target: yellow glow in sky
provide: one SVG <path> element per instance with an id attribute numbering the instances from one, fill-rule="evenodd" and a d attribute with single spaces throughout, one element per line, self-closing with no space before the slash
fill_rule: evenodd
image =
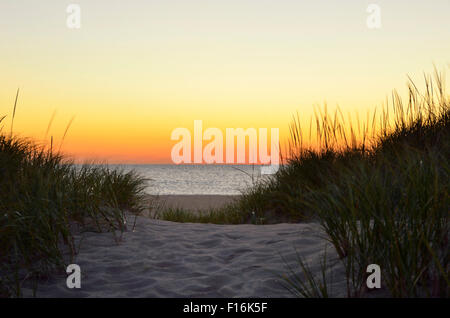
<path id="1" fill-rule="evenodd" d="M 291 116 L 298 111 L 305 124 L 313 114 L 313 107 L 327 102 L 331 109 L 337 105 L 345 112 L 359 112 L 364 116 L 367 110 L 380 105 L 393 88 L 403 89 L 408 74 L 420 82 L 423 71 L 430 71 L 434 62 L 438 68 L 446 68 L 450 62 L 450 4 L 449 0 L 421 1 L 376 1 L 380 8 L 382 28 L 369 30 L 366 23 L 368 2 L 354 0 L 339 1 L 197 0 L 136 1 L 78 0 L 81 10 L 81 29 L 68 29 L 66 8 L 72 1 L 52 0 L 31 1 L 19 0 L 2 0 L 0 4 L 0 115 L 8 115 L 4 129 L 9 129 L 9 121 L 17 87 L 21 89 L 14 127 L 16 133 L 43 141 L 52 113 L 56 114 L 46 141 L 52 136 L 58 145 L 70 118 L 75 117 L 61 149 L 81 160 L 94 158 L 114 162 L 159 163 L 170 162 L 171 148 L 176 142 L 170 140 L 171 131 L 179 127 L 193 129 L 194 120 L 202 120 L 205 127 L 229 128 L 280 128 L 280 141 L 287 137 Z"/>

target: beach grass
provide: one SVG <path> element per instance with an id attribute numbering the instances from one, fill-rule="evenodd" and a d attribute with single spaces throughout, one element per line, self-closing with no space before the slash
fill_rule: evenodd
<path id="1" fill-rule="evenodd" d="M 22 284 L 32 282 L 34 290 L 38 281 L 56 270 L 63 270 L 77 252 L 74 240 L 74 229 L 96 231 L 125 231 L 126 211 L 136 214 L 140 213 L 144 207 L 143 192 L 146 185 L 145 180 L 134 173 L 109 169 L 108 166 L 91 164 L 77 165 L 69 159 L 49 148 L 38 145 L 31 140 L 14 136 L 12 130 L 8 134 L 1 129 L 0 137 L 0 296 L 18 297 L 22 295 Z"/>
<path id="2" fill-rule="evenodd" d="M 216 208 L 212 208 L 205 210 L 195 210 L 178 207 L 164 207 L 159 210 L 156 210 L 152 217 L 158 219 L 182 223 L 200 223 L 223 224 L 266 224 L 265 219 L 260 217 L 258 218 L 255 213 L 249 213 L 245 214 L 241 212 L 240 203 L 230 203 L 222 207 Z"/>
<path id="3" fill-rule="evenodd" d="M 286 260 L 285 262 L 289 275 L 284 274 L 281 277 L 283 283 L 282 285 L 292 294 L 296 297 L 303 298 L 331 298 L 333 290 L 330 286 L 333 282 L 332 267 L 327 253 L 327 249 L 325 248 L 324 252 L 321 256 L 318 273 L 316 273 L 306 261 L 301 257 L 297 250 L 297 262 L 299 269 L 295 267 L 290 266 Z"/>
<path id="4" fill-rule="evenodd" d="M 378 132 L 370 136 L 367 129 L 359 140 L 353 134 L 349 136 L 342 133 L 343 126 L 335 116 L 322 115 L 318 130 L 322 147 L 317 150 L 305 149 L 301 146 L 302 127 L 294 123 L 292 132 L 289 158 L 274 180 L 256 189 L 252 189 L 248 195 L 258 197 L 254 202 L 262 203 L 258 210 L 273 209 L 279 213 L 291 216 L 293 220 L 313 218 L 321 223 L 345 267 L 348 297 L 361 297 L 367 295 L 366 279 L 368 275 L 366 269 L 369 264 L 378 264 L 382 270 L 383 288 L 392 297 L 449 297 L 449 210 L 450 103 L 445 91 L 444 77 L 436 71 L 433 78 L 425 75 L 425 90 L 421 93 L 413 82 L 409 83 L 407 101 L 402 100 L 394 91 L 390 118 L 388 111 L 382 113 Z M 366 127 L 375 127 L 377 123 L 366 123 Z M 304 290 L 305 286 L 300 283 L 298 290 Z M 260 199 L 265 196 L 269 198 L 266 202 Z M 300 267 L 305 273 L 305 268 L 300 262 Z"/>

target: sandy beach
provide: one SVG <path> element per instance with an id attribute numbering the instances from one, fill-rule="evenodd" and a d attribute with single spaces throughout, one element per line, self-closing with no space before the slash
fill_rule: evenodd
<path id="1" fill-rule="evenodd" d="M 81 289 L 67 289 L 66 284 L 66 274 L 62 273 L 40 283 L 37 293 L 37 297 L 293 297 L 292 293 L 285 288 L 284 275 L 290 276 L 289 266 L 298 270 L 297 253 L 307 260 L 311 265 L 312 270 L 318 273 L 321 256 L 327 243 L 318 224 L 228 225 L 177 223 L 141 217 L 137 217 L 136 228 L 132 229 L 134 217 L 129 217 L 128 228 L 117 243 L 112 233 L 101 233 L 85 232 L 75 238 L 81 249 L 74 262 L 81 267 Z M 335 292 L 335 296 L 342 296 L 345 290 L 343 281 L 335 281 L 332 288 Z M 189 198 L 184 201 L 178 195 L 172 202 L 191 204 L 199 202 L 199 198 Z M 343 277 L 339 263 L 331 269 L 336 277 Z M 327 248 L 328 258 L 335 258 L 331 248 Z M 202 205 L 215 202 L 213 197 L 208 199 Z M 31 290 L 25 290 L 25 294 L 30 295 Z"/>

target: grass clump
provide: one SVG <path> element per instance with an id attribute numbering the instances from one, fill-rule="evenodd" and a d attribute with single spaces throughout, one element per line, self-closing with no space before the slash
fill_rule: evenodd
<path id="1" fill-rule="evenodd" d="M 374 165 L 366 166 L 363 162 L 349 170 L 336 182 L 331 183 L 323 190 L 314 192 L 307 200 L 311 210 L 316 213 L 345 267 L 347 282 L 347 293 L 349 297 L 359 297 L 366 293 L 366 269 L 369 264 L 377 264 L 381 267 L 384 286 L 393 297 L 448 296 L 449 287 L 448 274 L 448 238 L 449 230 L 448 215 L 450 203 L 448 194 L 449 178 L 449 166 L 440 153 L 423 153 L 409 150 L 399 151 L 397 161 L 379 159 Z"/>
<path id="2" fill-rule="evenodd" d="M 143 192 L 146 181 L 134 173 L 112 170 L 104 165 L 76 165 L 62 155 L 44 147 L 37 145 L 30 140 L 14 136 L 10 133 L 0 131 L 0 297 L 22 296 L 22 287 L 25 282 L 35 282 L 56 270 L 62 270 L 68 261 L 72 260 L 76 250 L 74 243 L 74 229 L 104 231 L 126 230 L 125 210 L 138 214 L 143 208 Z"/>
<path id="3" fill-rule="evenodd" d="M 329 261 L 326 248 L 322 256 L 321 256 L 319 268 L 319 274 L 317 275 L 308 263 L 297 253 L 297 261 L 301 270 L 299 273 L 296 268 L 290 267 L 286 261 L 285 262 L 289 272 L 289 276 L 285 275 L 283 277 L 284 287 L 296 297 L 309 298 L 330 298 L 332 290 L 330 286 L 332 282 L 332 267 L 329 263 Z"/>
<path id="4" fill-rule="evenodd" d="M 325 111 L 317 121 L 318 148 L 314 149 L 303 147 L 302 130 L 297 120 L 291 127 L 291 138 L 287 162 L 272 180 L 248 191 L 244 199 L 254 205 L 248 208 L 258 211 L 273 210 L 276 214 L 288 216 L 292 221 L 314 219 L 321 223 L 345 268 L 348 297 L 360 297 L 368 295 L 366 267 L 370 264 L 379 264 L 382 272 L 382 288 L 394 297 L 449 297 L 449 212 L 450 100 L 444 89 L 444 78 L 436 71 L 434 79 L 425 76 L 425 92 L 421 93 L 411 81 L 408 87 L 408 97 L 406 103 L 394 91 L 390 116 L 388 111 L 383 111 L 379 122 L 366 122 L 359 139 L 356 134 L 357 129 L 346 127 L 338 110 L 334 116 L 329 116 Z M 307 296 L 317 288 L 307 279 L 312 287 L 301 295 Z M 297 289 L 301 291 L 306 291 L 306 282 L 302 282 Z M 309 271 L 303 264 L 299 263 L 304 273 Z"/>
<path id="5" fill-rule="evenodd" d="M 223 208 L 214 209 L 210 209 L 205 211 L 201 210 L 196 211 L 180 208 L 165 208 L 155 213 L 154 218 L 161 219 L 174 222 L 185 223 L 202 223 L 225 224 L 238 224 L 247 223 L 243 215 L 232 205 L 228 205 Z"/>

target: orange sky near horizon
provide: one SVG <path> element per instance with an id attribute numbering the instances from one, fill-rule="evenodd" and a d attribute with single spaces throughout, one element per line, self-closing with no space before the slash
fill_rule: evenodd
<path id="1" fill-rule="evenodd" d="M 223 1 L 177 0 L 157 1 L 77 1 L 81 9 L 81 29 L 69 29 L 66 25 L 68 1 L 44 0 L 36 2 L 21 0 L 5 0 L 0 3 L 0 117 L 8 115 L 3 124 L 3 131 L 9 131 L 15 94 L 19 86 L 20 92 L 13 132 L 42 142 L 54 137 L 54 143 L 58 148 L 69 120 L 74 118 L 61 149 L 79 161 L 94 159 L 114 163 L 171 163 L 171 149 L 176 142 L 169 139 L 174 128 L 185 127 L 193 132 L 194 120 L 203 120 L 203 128 L 216 127 L 225 132 L 225 128 L 279 128 L 281 143 L 288 137 L 288 126 L 293 115 L 299 112 L 303 126 L 307 127 L 315 107 L 327 102 L 330 111 L 338 105 L 345 114 L 358 112 L 364 119 L 367 111 L 381 106 L 394 88 L 404 92 L 408 73 L 417 83 L 422 83 L 423 72 L 433 72 L 433 62 L 439 70 L 448 70 L 450 61 L 450 36 L 450 1 L 380 1 L 382 28 L 370 30 L 366 24 L 368 2 L 352 0 L 342 1 L 235 0 Z M 50 132 L 45 136 L 50 119 L 56 113 Z"/>

